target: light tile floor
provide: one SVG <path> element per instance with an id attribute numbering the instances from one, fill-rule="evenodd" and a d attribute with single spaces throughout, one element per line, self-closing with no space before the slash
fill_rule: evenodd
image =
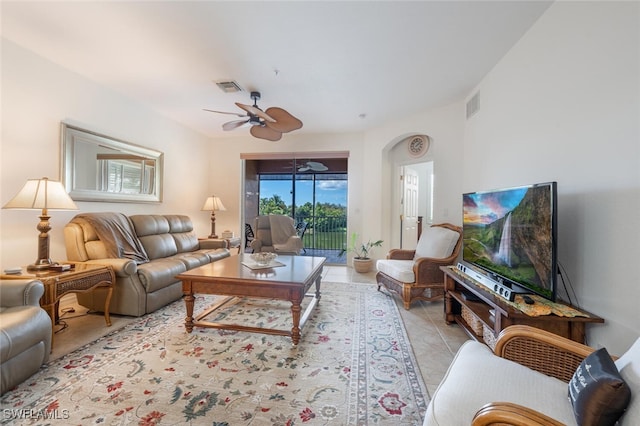
<path id="1" fill-rule="evenodd" d="M 457 350 L 468 337 L 458 325 L 447 325 L 444 320 L 443 301 L 429 302 L 415 302 L 409 311 L 405 310 L 398 295 L 392 295 L 401 315 L 425 384 L 430 395 L 435 391 Z M 50 359 L 55 359 L 135 320 L 135 318 L 116 315 L 111 315 L 112 326 L 106 328 L 102 314 L 87 313 L 87 309 L 76 304 L 75 295 L 71 294 L 62 298 L 60 306 L 62 320 L 67 321 L 69 327 L 55 334 L 53 351 Z M 327 282 L 362 283 L 375 283 L 375 272 L 363 274 L 357 273 L 350 267 L 329 265 L 324 268 L 323 281 Z M 64 313 L 71 307 L 75 312 Z"/>
<path id="2" fill-rule="evenodd" d="M 461 345 L 469 338 L 458 325 L 447 325 L 444 319 L 444 311 L 443 300 L 431 302 L 418 301 L 413 303 L 410 310 L 405 310 L 400 297 L 394 294 L 393 296 L 404 323 L 425 384 L 430 395 L 434 392 L 447 370 L 455 354 Z M 376 283 L 375 276 L 375 271 L 364 274 L 355 272 L 351 267 L 341 266 L 326 266 L 322 281 L 333 282 L 345 282 Z"/>

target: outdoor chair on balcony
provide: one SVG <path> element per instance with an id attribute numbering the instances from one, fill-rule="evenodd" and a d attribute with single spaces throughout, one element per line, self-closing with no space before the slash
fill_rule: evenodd
<path id="1" fill-rule="evenodd" d="M 308 226 L 308 223 L 304 221 L 301 221 L 296 224 L 296 231 L 302 242 L 303 246 L 302 250 L 305 254 L 306 252 L 306 248 L 304 248 L 304 235 Z"/>
<path id="2" fill-rule="evenodd" d="M 379 291 L 382 285 L 387 289 L 400 295 L 403 301 L 404 308 L 408 310 L 412 302 L 416 300 L 432 301 L 444 297 L 444 274 L 439 267 L 455 264 L 462 244 L 462 228 L 448 223 L 433 225 L 422 233 L 415 250 L 394 249 L 389 252 L 386 259 L 378 260 L 376 265 L 378 271 L 376 277 Z"/>
<path id="3" fill-rule="evenodd" d="M 299 255 L 303 247 L 302 240 L 297 234 L 293 218 L 283 215 L 269 215 L 267 216 L 258 216 L 255 221 L 255 237 L 251 244 L 251 248 L 256 252 L 273 252 L 280 254 Z"/>
<path id="4" fill-rule="evenodd" d="M 245 247 L 244 245 L 245 250 L 250 247 L 251 242 L 254 240 L 255 236 L 252 228 L 250 224 L 246 223 L 245 224 Z"/>

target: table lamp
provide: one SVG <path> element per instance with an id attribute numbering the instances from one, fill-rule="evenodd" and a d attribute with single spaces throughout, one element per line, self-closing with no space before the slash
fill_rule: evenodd
<path id="1" fill-rule="evenodd" d="M 211 211 L 211 235 L 209 235 L 209 238 L 218 238 L 215 231 L 215 211 L 227 211 L 219 197 L 215 196 L 212 196 L 207 198 L 201 210 L 204 211 Z"/>
<path id="2" fill-rule="evenodd" d="M 50 245 L 48 233 L 51 229 L 48 212 L 49 209 L 62 210 L 78 210 L 77 206 L 70 197 L 61 183 L 45 177 L 41 179 L 29 179 L 17 195 L 1 208 L 6 209 L 12 209 L 41 210 L 40 221 L 36 228 L 40 231 L 38 238 L 38 257 L 35 263 L 27 267 L 28 270 L 41 270 L 46 269 L 54 265 L 49 256 L 49 249 Z"/>

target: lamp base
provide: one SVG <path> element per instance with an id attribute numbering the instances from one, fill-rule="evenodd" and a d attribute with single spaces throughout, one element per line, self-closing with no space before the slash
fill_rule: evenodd
<path id="1" fill-rule="evenodd" d="M 52 262 L 51 259 L 39 259 L 33 264 L 27 266 L 27 270 L 30 271 L 39 271 L 46 270 L 53 266 L 57 264 L 56 262 Z"/>
<path id="2" fill-rule="evenodd" d="M 207 237 L 210 239 L 217 239 L 220 237 L 216 236 L 218 235 L 212 234 Z"/>

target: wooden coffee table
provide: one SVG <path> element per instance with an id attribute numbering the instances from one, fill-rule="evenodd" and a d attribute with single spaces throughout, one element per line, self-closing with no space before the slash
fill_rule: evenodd
<path id="1" fill-rule="evenodd" d="M 241 263 L 251 261 L 248 254 L 228 257 L 175 276 L 182 281 L 186 312 L 185 327 L 188 333 L 192 332 L 194 326 L 290 336 L 294 345 L 300 343 L 301 329 L 308 318 L 311 311 L 320 300 L 320 286 L 322 270 L 326 259 L 322 257 L 290 256 L 281 255 L 275 260 L 285 265 L 262 269 L 251 269 Z M 207 322 L 203 319 L 235 298 L 236 297 L 254 297 L 290 301 L 293 324 L 292 330 L 284 330 L 254 327 L 236 324 L 227 324 Z M 194 318 L 194 294 L 210 294 L 231 296 Z M 301 303 L 310 288 L 315 282 L 315 294 L 309 295 L 312 299 L 301 318 Z"/>

